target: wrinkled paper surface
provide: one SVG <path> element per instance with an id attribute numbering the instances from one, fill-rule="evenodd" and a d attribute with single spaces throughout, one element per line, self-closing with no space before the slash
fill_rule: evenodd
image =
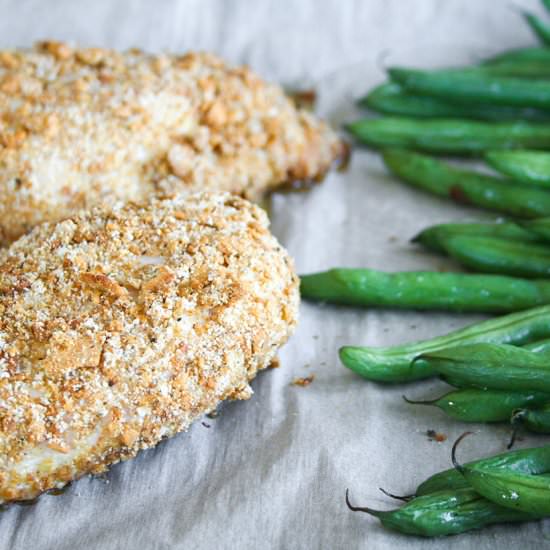
<path id="1" fill-rule="evenodd" d="M 0 549 L 226 549 L 362 549 L 491 548 L 535 548 L 550 544 L 550 522 L 494 527 L 437 542 L 386 532 L 375 519 L 346 510 L 343 493 L 349 486 L 353 503 L 389 510 L 396 504 L 378 492 L 378 486 L 397 493 L 408 493 L 427 476 L 449 466 L 452 441 L 469 426 L 448 419 L 439 409 L 407 405 L 400 395 L 426 399 L 444 393 L 445 385 L 436 381 L 396 387 L 381 387 L 366 382 L 338 364 L 337 348 L 344 344 L 388 345 L 438 335 L 483 317 L 432 313 L 358 310 L 303 304 L 298 331 L 281 353 L 282 368 L 262 373 L 253 384 L 255 394 L 250 401 L 225 404 L 218 418 L 198 422 L 187 432 L 111 470 L 103 479 L 81 479 L 60 496 L 44 496 L 32 507 L 13 506 L 0 515 Z M 170 0 L 150 1 L 0 0 L 0 47 L 26 46 L 39 39 L 58 38 L 89 45 L 179 52 L 194 49 L 212 50 L 237 63 L 248 63 L 264 77 L 295 88 L 315 87 L 319 91 L 318 112 L 337 125 L 358 115 L 352 101 L 383 78 L 383 66 L 398 64 L 427 67 L 468 63 L 507 48 L 525 46 L 535 42 L 514 6 L 523 5 L 540 12 L 539 4 L 533 1 L 425 0 L 343 0 L 258 1 Z M 309 193 L 275 195 L 271 205 L 272 229 L 295 258 L 300 274 L 336 266 L 365 266 L 389 270 L 457 267 L 408 243 L 409 238 L 428 224 L 464 218 L 481 218 L 487 214 L 458 207 L 405 186 L 386 175 L 378 155 L 357 149 L 347 173 L 333 175 Z M 461 461 L 504 451 L 510 433 L 506 426 L 474 426 L 476 433 L 461 445 Z M 431 428 L 449 437 L 442 443 L 430 442 L 425 432 Z M 316 379 L 307 387 L 292 386 L 292 379 L 314 374 Z M 546 442 L 541 438 L 525 438 L 517 447 Z"/>

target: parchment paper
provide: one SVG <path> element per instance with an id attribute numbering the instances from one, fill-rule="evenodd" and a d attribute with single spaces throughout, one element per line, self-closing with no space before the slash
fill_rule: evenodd
<path id="1" fill-rule="evenodd" d="M 395 504 L 378 492 L 378 486 L 399 493 L 409 493 L 424 477 L 449 466 L 451 442 L 469 426 L 448 420 L 438 409 L 408 406 L 400 396 L 425 397 L 439 395 L 445 387 L 438 382 L 384 388 L 366 382 L 339 365 L 336 351 L 343 344 L 386 345 L 437 335 L 482 317 L 387 311 L 367 311 L 303 304 L 298 332 L 281 354 L 282 368 L 263 373 L 253 384 L 255 395 L 250 401 L 226 404 L 218 418 L 196 423 L 191 430 L 114 469 L 102 479 L 82 479 L 61 496 L 46 496 L 30 507 L 13 506 L 0 515 L 0 549 L 60 549 L 312 549 L 537 548 L 550 544 L 550 523 L 497 527 L 436 541 L 404 537 L 384 530 L 377 520 L 347 511 L 343 499 L 348 486 L 354 502 L 388 510 Z M 340 0 L 260 1 L 168 0 L 150 1 L 0 0 L 0 46 L 24 46 L 42 38 L 59 38 L 87 45 L 178 51 L 201 49 L 212 50 L 235 62 L 246 62 L 266 78 L 292 86 L 317 88 L 320 94 L 318 111 L 337 125 L 358 115 L 351 101 L 383 78 L 382 65 L 399 63 L 429 67 L 467 62 L 504 49 L 535 43 L 515 7 L 524 6 L 541 11 L 534 1 L 428 0 Z M 338 266 L 367 266 L 389 270 L 451 267 L 450 263 L 409 245 L 407 240 L 428 224 L 454 219 L 483 217 L 483 213 L 459 208 L 400 184 L 386 174 L 376 154 L 356 150 L 348 173 L 333 175 L 309 193 L 274 196 L 272 203 L 272 229 L 296 259 L 300 273 Z M 459 457 L 464 460 L 503 451 L 509 435 L 507 427 L 475 426 L 477 435 L 464 442 Z M 309 387 L 290 386 L 293 377 L 316 374 Z M 431 428 L 448 436 L 444 443 L 430 442 L 424 432 Z M 541 437 L 522 440 L 517 447 L 547 442 Z"/>

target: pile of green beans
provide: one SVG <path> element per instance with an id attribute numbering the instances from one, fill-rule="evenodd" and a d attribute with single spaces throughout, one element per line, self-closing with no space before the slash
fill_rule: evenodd
<path id="1" fill-rule="evenodd" d="M 509 51 L 470 67 L 429 71 L 395 67 L 388 70 L 389 80 L 376 87 L 358 101 L 360 106 L 388 116 L 358 119 L 347 125 L 348 131 L 361 143 L 381 149 L 385 166 L 401 180 L 417 188 L 464 205 L 495 211 L 511 217 L 503 223 L 447 224 L 428 228 L 412 239 L 433 251 L 448 255 L 469 270 L 479 272 L 484 276 L 429 272 L 383 273 L 369 269 L 337 269 L 303 276 L 302 295 L 307 299 L 367 307 L 383 307 L 502 313 L 547 303 L 546 289 L 550 271 L 550 152 L 543 151 L 550 148 L 550 47 L 531 47 Z M 477 170 L 461 168 L 423 153 L 481 156 L 498 174 L 493 175 Z M 523 13 L 525 20 L 542 42 L 550 45 L 550 25 L 532 13 Z M 511 277 L 492 280 L 487 274 Z"/>
<path id="2" fill-rule="evenodd" d="M 544 46 L 510 50 L 474 66 L 430 71 L 398 67 L 388 69 L 388 79 L 361 98 L 358 105 L 379 114 L 379 118 L 367 117 L 349 123 L 346 128 L 358 143 L 380 150 L 387 170 L 412 187 L 463 205 L 502 213 L 506 219 L 489 222 L 436 224 L 421 231 L 411 240 L 432 252 L 446 255 L 472 273 L 422 271 L 389 273 L 368 269 L 337 268 L 301 276 L 301 295 L 308 300 L 363 307 L 381 307 L 462 312 L 509 313 L 432 339 L 389 347 L 345 346 L 338 351 L 342 364 L 367 380 L 384 383 L 409 382 L 437 376 L 454 388 L 435 399 L 416 400 L 403 396 L 407 404 L 436 406 L 454 419 L 464 422 L 508 422 L 512 431 L 511 446 L 519 429 L 550 435 L 550 46 L 550 23 L 527 11 L 522 17 Z M 461 465 L 456 458 L 457 440 L 452 450 L 453 469 L 438 473 L 419 485 L 414 495 L 400 497 L 406 504 L 394 510 L 384 511 L 352 505 L 346 491 L 347 507 L 376 516 L 385 527 L 408 534 L 424 536 L 451 535 L 497 523 L 535 520 L 550 515 L 550 446 L 511 452 Z M 442 159 L 437 155 L 471 157 L 485 161 L 485 169 L 463 168 Z M 550 0 L 542 0 L 544 6 L 550 13 Z"/>
<path id="3" fill-rule="evenodd" d="M 346 490 L 346 502 L 350 510 L 363 512 L 377 517 L 386 528 L 407 534 L 429 537 L 458 534 L 493 524 L 537 520 L 550 514 L 550 446 L 514 451 L 460 465 L 456 459 L 456 448 L 463 436 L 453 445 L 452 458 L 455 468 L 437 473 L 420 484 L 413 495 L 406 497 L 394 497 L 406 501 L 402 507 L 388 511 L 381 511 L 366 507 L 353 506 Z"/>

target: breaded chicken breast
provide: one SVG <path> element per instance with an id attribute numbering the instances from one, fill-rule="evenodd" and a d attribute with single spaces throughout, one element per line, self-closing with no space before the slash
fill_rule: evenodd
<path id="1" fill-rule="evenodd" d="M 42 221 L 56 221 L 100 203 L 110 204 L 117 200 L 139 201 L 153 195 L 164 197 L 187 191 L 227 191 L 255 200 L 270 189 L 299 180 L 320 180 L 335 160 L 345 154 L 345 147 L 332 130 L 309 113 L 296 107 L 279 86 L 267 84 L 246 68 L 229 66 L 210 54 L 150 55 L 137 51 L 122 53 L 98 48 L 74 49 L 63 43 L 45 42 L 30 50 L 0 51 L 0 245 L 9 243 Z"/>
<path id="2" fill-rule="evenodd" d="M 102 472 L 112 464 L 127 459 L 186 428 L 196 419 L 226 399 L 247 399 L 251 394 L 249 382 L 259 370 L 269 366 L 295 326 L 299 299 L 297 279 L 291 259 L 268 231 L 268 220 L 263 210 L 234 195 L 205 193 L 95 210 L 55 223 L 44 223 L 0 253 L 0 503 L 32 498 L 49 489 L 58 488 L 85 474 Z"/>

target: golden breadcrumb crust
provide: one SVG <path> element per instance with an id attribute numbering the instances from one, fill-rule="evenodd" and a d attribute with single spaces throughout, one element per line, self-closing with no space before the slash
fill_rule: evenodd
<path id="1" fill-rule="evenodd" d="M 44 223 L 0 253 L 0 502 L 32 498 L 48 489 L 60 487 L 87 473 L 97 473 L 188 427 L 192 421 L 226 399 L 244 399 L 252 394 L 248 384 L 258 370 L 268 366 L 297 323 L 298 283 L 291 259 L 269 232 L 265 212 L 245 200 L 232 195 L 203 193 L 138 204 L 116 205 L 110 210 L 97 208 L 55 224 Z"/>
<path id="2" fill-rule="evenodd" d="M 138 201 L 153 195 L 163 197 L 186 191 L 228 191 L 255 200 L 272 188 L 298 180 L 320 180 L 334 160 L 345 155 L 345 147 L 330 128 L 306 111 L 296 107 L 279 86 L 267 84 L 245 67 L 230 67 L 213 55 L 192 53 L 185 55 L 151 55 L 135 50 L 124 53 L 98 48 L 74 49 L 64 43 L 44 42 L 29 50 L 0 50 L 0 245 L 9 243 L 42 221 L 59 221 L 79 210 L 102 203 L 110 204 L 117 200 Z"/>

